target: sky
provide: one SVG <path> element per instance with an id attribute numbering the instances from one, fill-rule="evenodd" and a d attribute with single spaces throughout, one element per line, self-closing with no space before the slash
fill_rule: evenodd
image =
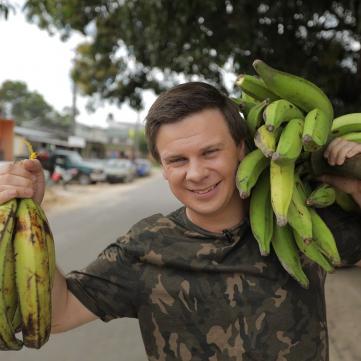
<path id="1" fill-rule="evenodd" d="M 41 30 L 34 24 L 28 23 L 21 12 L 17 10 L 16 14 L 11 12 L 7 20 L 0 18 L 0 85 L 6 80 L 26 82 L 29 90 L 39 92 L 50 105 L 60 112 L 66 107 L 70 107 L 72 103 L 72 85 L 70 77 L 70 71 L 77 44 L 84 40 L 77 33 L 65 42 L 61 41 L 59 35 L 49 35 L 45 30 Z M 107 127 L 106 118 L 109 113 L 113 114 L 115 121 L 134 123 L 137 121 L 137 113 L 125 104 L 121 108 L 110 105 L 106 105 L 97 109 L 96 113 L 90 113 L 84 108 L 88 98 L 77 95 L 77 107 L 80 113 L 77 117 L 77 122 L 92 126 Z M 153 94 L 147 93 L 145 97 L 145 109 L 139 114 L 141 122 L 155 98 Z"/>

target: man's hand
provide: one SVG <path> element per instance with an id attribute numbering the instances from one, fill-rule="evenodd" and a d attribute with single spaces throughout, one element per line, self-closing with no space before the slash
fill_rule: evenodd
<path id="1" fill-rule="evenodd" d="M 341 138 L 336 138 L 332 141 L 331 141 L 324 153 L 324 157 L 328 160 L 329 165 L 342 165 L 346 159 L 354 156 L 361 153 L 361 144 L 354 142 L 348 141 Z M 361 207 L 361 180 L 326 174 L 316 178 L 321 181 L 329 184 L 334 187 L 351 195 L 357 204 Z"/>
<path id="2" fill-rule="evenodd" d="M 22 160 L 22 161 L 11 163 L 10 162 L 0 167 L 0 205 L 11 199 L 16 197 L 21 198 L 31 198 L 40 204 L 43 200 L 45 189 L 45 180 L 42 166 L 38 160 Z"/>

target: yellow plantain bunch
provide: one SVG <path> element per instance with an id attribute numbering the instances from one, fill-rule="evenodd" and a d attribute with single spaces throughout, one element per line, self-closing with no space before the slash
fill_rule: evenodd
<path id="1" fill-rule="evenodd" d="M 300 253 L 304 255 L 328 272 L 341 263 L 335 240 L 330 230 L 314 208 L 329 206 L 335 202 L 348 212 L 358 209 L 349 194 L 341 192 L 326 184 L 311 182 L 311 178 L 325 171 L 338 174 L 351 176 L 361 179 L 361 164 L 351 167 L 346 165 L 326 168 L 320 168 L 323 152 L 328 143 L 335 137 L 341 136 L 345 139 L 361 143 L 361 113 L 346 114 L 334 119 L 333 107 L 325 93 L 313 83 L 301 77 L 275 69 L 260 60 L 255 60 L 253 66 L 258 76 L 250 75 L 240 75 L 235 83 L 242 89 L 242 97 L 233 100 L 239 105 L 247 126 L 249 152 L 239 165 L 236 178 L 236 184 L 242 198 L 250 197 L 250 221 L 253 234 L 258 243 L 261 255 L 268 255 L 272 246 L 280 262 L 287 272 L 304 287 L 308 288 L 309 282 L 302 268 Z"/>

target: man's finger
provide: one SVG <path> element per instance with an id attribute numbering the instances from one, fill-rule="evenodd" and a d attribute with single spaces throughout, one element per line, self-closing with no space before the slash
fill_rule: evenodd
<path id="1" fill-rule="evenodd" d="M 335 164 L 338 165 L 342 165 L 345 161 L 347 157 L 346 155 L 350 152 L 349 151 L 353 149 L 355 144 L 349 143 L 347 144 L 346 144 L 341 148 L 339 150 L 336 156 L 335 160 Z"/>

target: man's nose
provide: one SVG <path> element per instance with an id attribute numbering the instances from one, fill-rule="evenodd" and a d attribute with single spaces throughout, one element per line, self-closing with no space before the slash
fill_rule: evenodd
<path id="1" fill-rule="evenodd" d="M 204 179 L 208 174 L 208 170 L 203 163 L 203 162 L 195 160 L 193 160 L 189 162 L 187 170 L 186 179 L 187 181 L 198 182 Z"/>

